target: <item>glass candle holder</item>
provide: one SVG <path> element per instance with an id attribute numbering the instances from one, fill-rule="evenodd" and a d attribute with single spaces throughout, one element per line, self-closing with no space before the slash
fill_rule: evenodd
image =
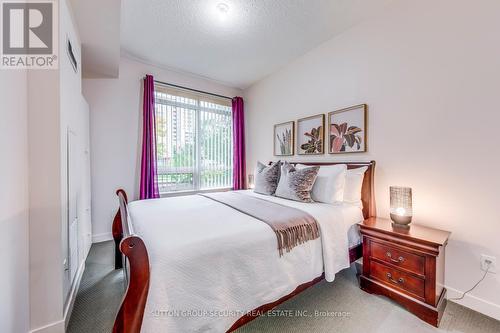
<path id="1" fill-rule="evenodd" d="M 394 224 L 401 226 L 407 226 L 411 223 L 412 217 L 412 189 L 408 187 L 390 186 L 390 217 Z"/>

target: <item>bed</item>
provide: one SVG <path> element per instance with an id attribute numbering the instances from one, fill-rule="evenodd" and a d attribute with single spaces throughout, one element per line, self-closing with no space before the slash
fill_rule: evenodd
<path id="1" fill-rule="evenodd" d="M 117 190 L 121 205 L 112 226 L 116 245 L 116 269 L 125 266 L 127 290 L 115 321 L 114 332 L 230 332 L 323 279 L 333 281 L 336 273 L 361 256 L 361 246 L 356 224 L 366 218 L 375 215 L 373 188 L 374 166 L 373 162 L 346 163 L 349 169 L 367 166 L 362 188 L 362 207 L 316 203 L 304 203 L 257 194 L 252 191 L 240 191 L 241 195 L 257 198 L 300 209 L 314 217 L 320 226 L 320 238 L 306 242 L 280 256 L 276 250 L 276 238 L 268 225 L 221 203 L 199 195 L 140 201 L 128 203 L 124 190 Z M 305 163 L 312 165 L 331 165 L 337 163 Z"/>

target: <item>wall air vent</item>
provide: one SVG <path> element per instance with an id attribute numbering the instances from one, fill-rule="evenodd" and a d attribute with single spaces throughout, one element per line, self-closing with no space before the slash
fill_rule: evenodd
<path id="1" fill-rule="evenodd" d="M 67 53 L 71 64 L 76 74 L 78 71 L 78 64 L 75 56 L 73 50 L 71 42 L 69 38 L 67 38 Z"/>

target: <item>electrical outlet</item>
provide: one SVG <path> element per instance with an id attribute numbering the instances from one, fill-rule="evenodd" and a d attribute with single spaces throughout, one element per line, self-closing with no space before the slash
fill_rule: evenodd
<path id="1" fill-rule="evenodd" d="M 481 270 L 486 271 L 488 268 L 488 272 L 491 273 L 496 273 L 496 257 L 486 255 L 482 254 L 480 264 L 481 262 Z M 488 263 L 489 265 L 489 270 L 488 267 Z"/>

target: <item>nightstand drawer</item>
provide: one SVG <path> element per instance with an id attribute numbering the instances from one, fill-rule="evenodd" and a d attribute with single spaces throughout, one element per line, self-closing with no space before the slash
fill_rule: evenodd
<path id="1" fill-rule="evenodd" d="M 412 272 L 417 274 L 424 275 L 425 273 L 425 257 L 413 254 L 397 248 L 395 247 L 384 245 L 380 243 L 372 241 L 371 244 L 371 255 L 372 257 L 394 265 Z"/>
<path id="2" fill-rule="evenodd" d="M 406 292 L 419 297 L 423 299 L 425 298 L 425 283 L 424 279 L 418 278 L 402 271 L 397 269 L 392 268 L 383 264 L 374 261 L 370 261 L 370 275 L 377 280 L 390 287 L 399 289 Z"/>
<path id="3" fill-rule="evenodd" d="M 388 219 L 371 217 L 358 224 L 363 238 L 363 272 L 360 278 L 360 286 L 364 291 L 385 296 L 397 302 L 428 323 L 437 327 L 444 311 L 446 304 L 446 290 L 443 286 L 444 282 L 445 250 L 450 233 L 446 231 L 435 229 L 412 223 L 408 228 L 398 228 Z"/>

